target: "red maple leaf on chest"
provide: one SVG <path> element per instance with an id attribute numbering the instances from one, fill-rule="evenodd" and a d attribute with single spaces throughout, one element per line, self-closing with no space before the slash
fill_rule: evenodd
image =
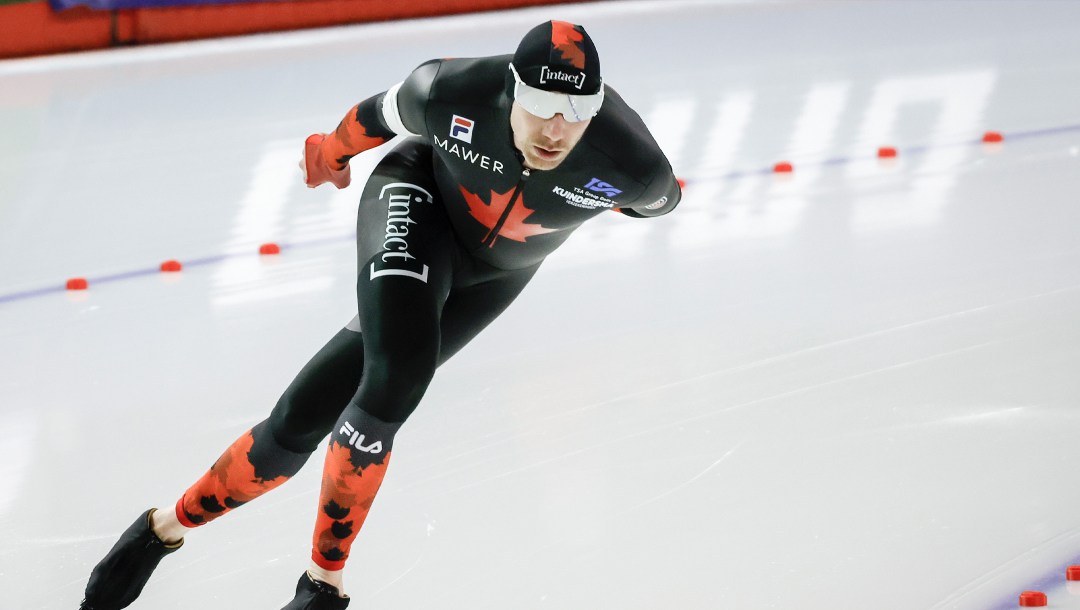
<path id="1" fill-rule="evenodd" d="M 493 246 L 498 236 L 525 243 L 527 237 L 548 233 L 555 231 L 538 224 L 524 222 L 535 211 L 525 206 L 524 198 L 520 196 L 512 203 L 513 189 L 502 194 L 491 190 L 490 203 L 486 203 L 477 195 L 469 192 L 461 185 L 460 190 L 468 205 L 470 214 L 490 231 L 482 241 L 486 242 L 490 239 L 489 247 Z M 498 225 L 508 205 L 512 206 L 502 225 Z M 492 236 L 497 227 L 497 233 Z"/>

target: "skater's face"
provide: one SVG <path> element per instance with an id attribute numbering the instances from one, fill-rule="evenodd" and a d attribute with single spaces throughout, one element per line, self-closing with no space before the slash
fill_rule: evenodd
<path id="1" fill-rule="evenodd" d="M 551 170 L 561 164 L 566 157 L 581 139 L 592 119 L 574 122 L 566 121 L 562 114 L 557 114 L 546 120 L 530 113 L 515 101 L 512 106 L 510 120 L 515 147 L 523 154 L 526 167 L 537 170 Z"/>

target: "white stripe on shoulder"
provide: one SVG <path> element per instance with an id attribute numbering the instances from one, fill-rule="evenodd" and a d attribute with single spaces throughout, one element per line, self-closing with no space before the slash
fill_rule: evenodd
<path id="1" fill-rule="evenodd" d="M 384 120 L 389 128 L 397 135 L 419 136 L 413 133 L 406 128 L 401 119 L 397 101 L 397 94 L 403 83 L 399 82 L 391 87 L 384 96 L 382 106 L 382 112 Z"/>

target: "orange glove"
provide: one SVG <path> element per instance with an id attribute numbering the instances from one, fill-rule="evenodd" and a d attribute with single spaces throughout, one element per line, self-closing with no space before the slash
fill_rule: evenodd
<path id="1" fill-rule="evenodd" d="M 312 134 L 306 139 L 303 156 L 299 164 L 303 174 L 305 184 L 310 188 L 314 188 L 326 182 L 330 182 L 340 189 L 346 188 L 351 182 L 351 174 L 349 164 L 345 165 L 343 169 L 337 170 L 330 167 L 324 157 L 321 145 L 327 134 Z"/>

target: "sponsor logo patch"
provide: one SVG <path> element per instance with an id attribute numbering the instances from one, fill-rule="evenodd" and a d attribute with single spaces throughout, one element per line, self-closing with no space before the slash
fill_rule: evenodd
<path id="1" fill-rule="evenodd" d="M 658 209 L 664 206 L 668 201 L 667 196 L 663 196 L 662 198 L 651 204 L 645 206 L 645 209 L 652 210 Z"/>
<path id="2" fill-rule="evenodd" d="M 581 73 L 577 75 L 570 74 L 559 70 L 552 70 L 545 66 L 541 66 L 540 84 L 545 84 L 550 81 L 558 81 L 567 82 L 573 84 L 577 90 L 582 89 L 584 82 L 585 74 Z"/>
<path id="3" fill-rule="evenodd" d="M 583 187 L 590 191 L 604 195 L 608 197 L 614 197 L 622 193 L 622 190 L 616 188 L 610 184 L 597 178 L 592 178 L 590 182 Z"/>
<path id="4" fill-rule="evenodd" d="M 470 148 L 456 143 L 451 143 L 447 140 L 442 140 L 437 134 L 433 136 L 436 146 L 457 157 L 474 165 L 478 165 L 482 168 L 491 171 L 502 174 L 505 166 L 502 162 L 476 152 Z"/>
<path id="5" fill-rule="evenodd" d="M 409 240 L 410 228 L 418 222 L 411 217 L 411 205 L 416 204 L 433 204 L 434 198 L 430 193 L 421 187 L 408 183 L 392 183 L 384 186 L 380 194 L 380 199 L 388 198 L 388 211 L 382 255 L 370 263 L 370 280 L 387 276 L 398 276 L 412 278 L 427 283 L 429 267 L 425 264 L 419 262 L 409 251 Z"/>
<path id="6" fill-rule="evenodd" d="M 473 120 L 463 117 L 457 115 L 453 115 L 450 130 L 450 136 L 454 138 L 471 144 L 473 131 L 475 124 Z"/>
<path id="7" fill-rule="evenodd" d="M 366 446 L 362 444 L 365 442 L 365 436 L 355 429 L 349 422 L 345 422 L 341 429 L 339 430 L 339 434 L 345 436 L 349 439 L 348 444 L 363 452 L 370 453 L 381 453 L 383 449 L 381 441 L 376 440 L 375 442 Z"/>
<path id="8" fill-rule="evenodd" d="M 590 196 L 578 187 L 571 191 L 555 185 L 552 192 L 556 195 L 564 199 L 567 204 L 577 207 L 586 209 L 611 208 L 615 205 L 615 202 L 602 196 Z"/>

